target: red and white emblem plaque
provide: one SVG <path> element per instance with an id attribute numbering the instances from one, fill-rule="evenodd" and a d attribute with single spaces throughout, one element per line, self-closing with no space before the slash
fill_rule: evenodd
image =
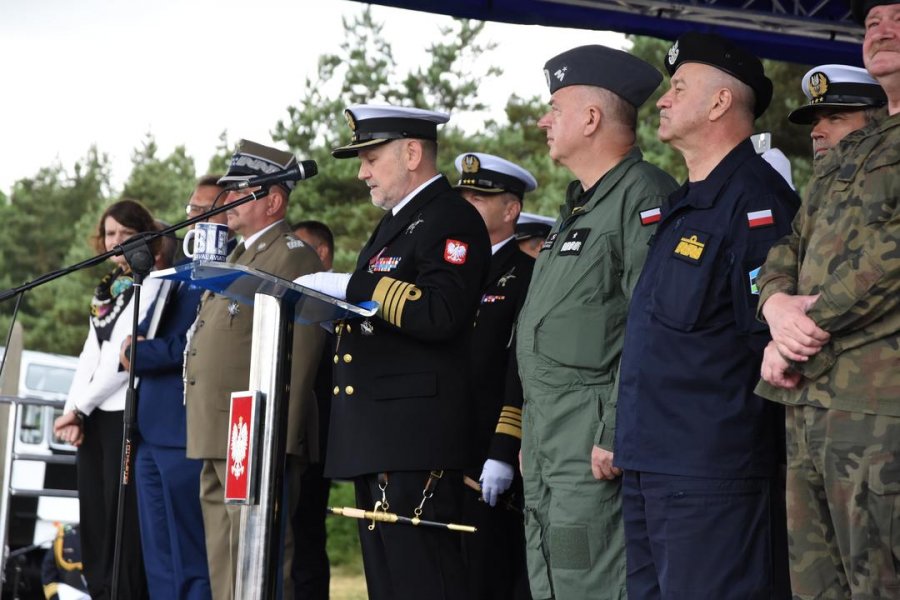
<path id="1" fill-rule="evenodd" d="M 259 413 L 261 397 L 260 392 L 245 391 L 231 393 L 229 426 L 227 436 L 225 504 L 253 505 L 256 501 L 256 471 L 255 467 L 258 432 L 257 417 Z"/>

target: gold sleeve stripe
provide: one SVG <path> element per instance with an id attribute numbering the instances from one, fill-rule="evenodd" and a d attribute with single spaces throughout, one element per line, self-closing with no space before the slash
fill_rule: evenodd
<path id="1" fill-rule="evenodd" d="M 51 582 L 43 586 L 44 596 L 46 598 L 50 598 L 58 594 L 58 589 L 59 585 L 58 582 Z"/>
<path id="2" fill-rule="evenodd" d="M 506 405 L 502 407 L 501 412 L 496 429 L 496 433 L 508 435 L 521 440 L 522 434 L 522 412 L 521 408 Z"/>
<path id="3" fill-rule="evenodd" d="M 521 440 L 522 434 L 521 427 L 516 427 L 499 422 L 495 433 L 508 435 L 516 438 Z"/>
<path id="4" fill-rule="evenodd" d="M 382 318 L 398 327 L 401 326 L 404 306 L 407 300 L 416 300 L 422 295 L 421 290 L 411 283 L 405 282 L 388 277 L 383 277 L 377 284 L 373 294 L 373 299 L 379 303 L 380 307 L 379 311 Z"/>

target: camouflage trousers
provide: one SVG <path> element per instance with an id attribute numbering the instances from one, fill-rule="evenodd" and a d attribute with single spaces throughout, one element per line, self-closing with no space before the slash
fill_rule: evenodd
<path id="1" fill-rule="evenodd" d="M 900 598 L 900 418 L 851 412 L 808 406 L 786 406 L 787 445 L 787 504 L 791 581 L 794 599 L 849 599 Z"/>

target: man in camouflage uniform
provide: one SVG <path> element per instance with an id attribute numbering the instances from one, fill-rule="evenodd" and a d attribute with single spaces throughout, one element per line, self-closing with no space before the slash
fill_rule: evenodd
<path id="1" fill-rule="evenodd" d="M 662 76 L 654 67 L 626 53 L 601 46 L 583 46 L 563 53 L 547 61 L 545 70 L 551 93 L 551 109 L 537 124 L 547 132 L 550 157 L 567 167 L 577 179 L 570 184 L 561 213 L 536 261 L 533 278 L 517 326 L 517 354 L 524 395 L 522 450 L 527 556 L 531 589 L 534 599 L 624 598 L 625 566 L 619 471 L 612 467 L 612 444 L 615 426 L 615 385 L 627 306 L 644 260 L 663 199 L 677 187 L 671 177 L 644 161 L 635 143 L 636 110 L 657 88 Z"/>
<path id="2" fill-rule="evenodd" d="M 758 393 L 787 405 L 788 469 L 788 518 L 792 585 L 795 598 L 895 598 L 900 596 L 900 578 L 897 568 L 900 528 L 896 527 L 900 505 L 900 240 L 900 22 L 900 5 L 895 1 L 853 1 L 854 16 L 867 27 L 862 53 L 867 70 L 886 89 L 889 117 L 850 134 L 817 163 L 804 205 L 793 224 L 793 232 L 772 249 L 759 279 L 761 314 L 770 325 L 773 340 L 766 349 Z"/>

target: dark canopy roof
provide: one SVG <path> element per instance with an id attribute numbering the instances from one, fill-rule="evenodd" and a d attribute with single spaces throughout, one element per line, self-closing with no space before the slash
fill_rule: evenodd
<path id="1" fill-rule="evenodd" d="M 840 63 L 861 66 L 861 44 L 864 29 L 851 20 L 848 0 L 512 0 L 367 0 L 371 3 L 448 15 L 455 17 L 523 24 L 608 30 L 672 40 L 688 30 L 713 32 L 725 35 L 765 58 L 808 64 Z"/>

